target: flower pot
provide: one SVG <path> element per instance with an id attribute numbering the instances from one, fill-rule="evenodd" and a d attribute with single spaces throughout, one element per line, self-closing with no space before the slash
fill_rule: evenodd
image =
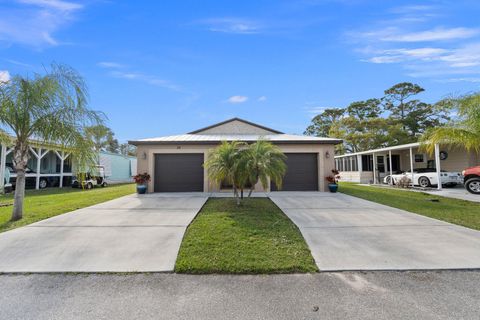
<path id="1" fill-rule="evenodd" d="M 338 188 L 338 184 L 336 184 L 331 183 L 327 185 L 329 186 L 328 187 L 330 191 L 330 192 L 335 193 L 337 192 Z"/>
<path id="2" fill-rule="evenodd" d="M 142 185 L 140 184 L 138 185 L 137 186 L 137 193 L 140 194 L 145 194 L 147 190 L 147 186 L 146 185 Z"/>

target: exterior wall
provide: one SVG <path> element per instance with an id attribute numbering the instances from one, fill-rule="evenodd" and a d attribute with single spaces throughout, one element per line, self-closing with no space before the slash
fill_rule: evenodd
<path id="1" fill-rule="evenodd" d="M 475 166 L 480 164 L 479 160 L 479 156 L 472 152 L 468 152 L 462 148 L 454 148 L 440 147 L 440 150 L 448 152 L 448 158 L 445 160 L 441 160 L 441 169 L 447 171 L 461 172 L 464 169 L 470 167 Z M 426 168 L 429 160 L 435 160 L 435 156 L 433 154 L 429 154 L 423 150 L 413 149 L 413 155 L 418 154 L 424 154 L 424 162 L 413 162 L 414 168 Z M 397 153 L 400 154 L 401 164 L 401 169 L 406 171 L 410 169 L 410 165 L 409 150 L 402 150 Z"/>
<path id="2" fill-rule="evenodd" d="M 148 172 L 153 177 L 148 186 L 148 191 L 153 193 L 155 176 L 154 169 L 154 160 L 155 154 L 166 153 L 203 153 L 206 161 L 209 151 L 218 145 L 139 145 L 137 148 L 137 170 L 139 173 Z M 319 191 L 326 191 L 328 187 L 325 177 L 331 174 L 331 170 L 334 169 L 334 145 L 324 145 L 314 144 L 310 145 L 304 144 L 285 144 L 283 145 L 278 145 L 283 152 L 288 153 L 318 153 L 318 171 Z M 220 191 L 218 186 L 209 181 L 206 168 L 204 171 L 204 192 L 215 192 Z M 256 191 L 269 191 L 270 187 L 265 190 L 260 185 L 256 185 Z M 329 158 L 325 157 L 328 150 Z"/>
<path id="3" fill-rule="evenodd" d="M 348 182 L 352 182 L 364 184 L 369 184 L 373 182 L 373 172 L 369 172 L 363 171 L 364 172 L 354 171 L 349 172 L 345 171 L 341 171 L 343 172 L 340 172 L 340 181 Z"/>
<path id="4" fill-rule="evenodd" d="M 272 132 L 237 120 L 235 120 L 206 130 L 198 132 L 197 134 L 261 134 L 259 135 L 266 134 L 272 134 Z"/>
<path id="5" fill-rule="evenodd" d="M 441 170 L 459 172 L 469 167 L 480 165 L 480 155 L 472 152 L 466 152 L 466 150 L 458 147 L 454 148 L 442 147 L 441 145 L 440 150 L 448 152 L 448 158 L 445 160 L 441 160 Z M 371 183 L 373 180 L 373 171 L 341 171 L 340 173 L 341 181 L 355 182 L 360 183 Z M 417 162 L 413 161 L 413 165 L 414 169 L 423 168 L 427 168 L 428 162 L 430 160 L 435 160 L 435 156 L 433 154 L 429 154 L 425 151 L 418 148 L 413 148 L 412 153 L 414 158 L 416 154 L 423 154 L 423 162 Z M 405 171 L 410 170 L 410 151 L 408 150 L 396 150 L 392 151 L 392 155 L 399 155 L 400 161 L 400 170 Z M 377 173 L 379 181 L 381 184 L 385 176 L 390 174 L 387 168 L 387 160 L 388 152 L 382 152 L 380 153 L 375 153 L 375 156 L 385 156 L 385 173 Z"/>
<path id="6" fill-rule="evenodd" d="M 131 162 L 136 158 L 105 152 L 101 152 L 99 156 L 99 164 L 105 166 L 105 174 L 108 182 L 112 183 L 119 182 L 132 182 L 132 177 Z"/>

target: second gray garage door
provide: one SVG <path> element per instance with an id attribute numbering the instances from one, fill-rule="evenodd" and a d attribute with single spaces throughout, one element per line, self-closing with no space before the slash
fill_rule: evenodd
<path id="1" fill-rule="evenodd" d="M 318 155 L 315 153 L 286 153 L 287 158 L 286 162 L 287 166 L 287 171 L 283 181 L 282 191 L 318 191 Z M 271 185 L 271 191 L 277 191 L 278 189 L 273 182 Z"/>
<path id="2" fill-rule="evenodd" d="M 203 192 L 204 172 L 203 166 L 204 158 L 203 153 L 201 154 L 156 154 L 155 157 L 154 192 Z"/>

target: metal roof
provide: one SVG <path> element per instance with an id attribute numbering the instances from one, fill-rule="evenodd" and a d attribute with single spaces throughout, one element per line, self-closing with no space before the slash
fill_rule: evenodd
<path id="1" fill-rule="evenodd" d="M 342 155 L 335 156 L 335 158 L 341 158 L 351 156 L 360 155 L 371 154 L 375 153 L 392 151 L 397 150 L 405 150 L 411 148 L 416 148 L 422 145 L 421 144 L 421 143 L 416 142 L 418 143 L 413 143 L 382 148 L 369 150 L 360 152 L 352 153 L 350 153 Z"/>
<path id="2" fill-rule="evenodd" d="M 183 134 L 181 135 L 176 135 L 130 141 L 129 143 L 134 145 L 155 144 L 217 144 L 223 141 L 234 141 L 253 142 L 262 139 L 268 140 L 274 143 L 296 144 L 294 143 L 303 144 L 338 144 L 342 142 L 342 140 L 333 138 L 326 138 L 309 136 L 285 134 L 271 134 L 267 135 L 245 134 L 210 134 L 206 135 L 198 134 Z"/>

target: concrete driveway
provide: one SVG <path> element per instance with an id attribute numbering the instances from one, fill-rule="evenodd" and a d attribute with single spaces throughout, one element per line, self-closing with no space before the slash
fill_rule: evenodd
<path id="1" fill-rule="evenodd" d="M 0 234 L 0 272 L 96 272 L 173 271 L 179 248 L 186 228 L 196 215 L 208 198 L 206 194 L 198 193 L 181 194 L 169 194 L 131 195 L 41 221 L 33 224 Z"/>
<path id="2" fill-rule="evenodd" d="M 393 270 L 438 269 L 461 269 L 480 268 L 480 232 L 371 202 L 346 195 L 314 192 L 274 192 L 270 197 L 290 218 L 299 227 L 311 250 L 313 256 L 320 270 L 324 271 L 345 270 Z"/>

